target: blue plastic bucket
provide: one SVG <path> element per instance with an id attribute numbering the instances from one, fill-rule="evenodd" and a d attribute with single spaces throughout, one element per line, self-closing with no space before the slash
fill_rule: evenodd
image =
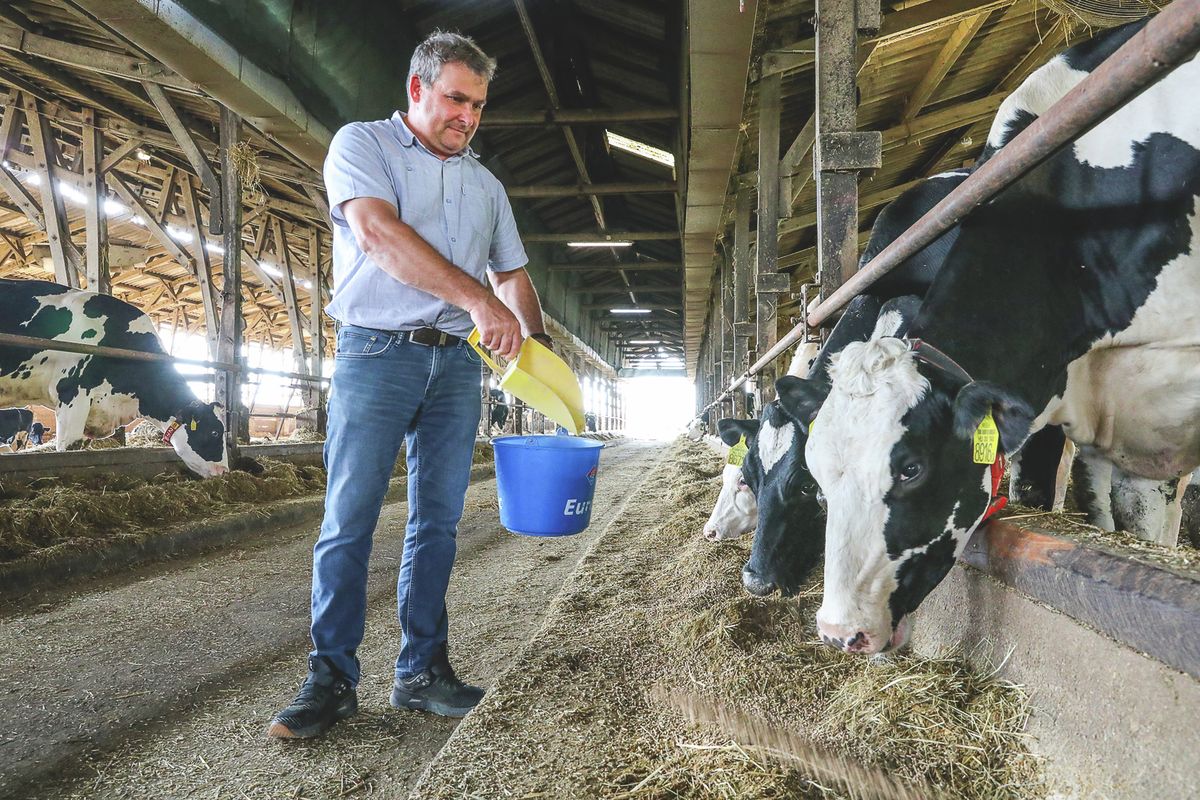
<path id="1" fill-rule="evenodd" d="M 576 534 L 586 529 L 590 521 L 596 476 L 603 443 L 580 437 L 562 435 L 502 436 L 493 440 L 501 524 L 514 533 L 533 536 L 563 536 Z"/>

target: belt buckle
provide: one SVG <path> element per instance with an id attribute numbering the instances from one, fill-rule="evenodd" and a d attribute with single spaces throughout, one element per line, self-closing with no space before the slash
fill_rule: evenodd
<path id="1" fill-rule="evenodd" d="M 411 331 L 408 338 L 412 342 L 424 346 L 441 346 L 445 344 L 448 334 L 432 327 L 425 327 Z"/>

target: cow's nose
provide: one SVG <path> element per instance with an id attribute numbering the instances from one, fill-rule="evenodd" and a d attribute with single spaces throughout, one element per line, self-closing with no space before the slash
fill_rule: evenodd
<path id="1" fill-rule="evenodd" d="M 858 652 L 866 648 L 869 644 L 869 637 L 862 631 L 847 627 L 822 622 L 818 618 L 817 627 L 821 640 L 827 644 L 837 647 L 847 652 Z"/>
<path id="2" fill-rule="evenodd" d="M 709 525 L 705 525 L 703 532 L 704 538 L 709 541 L 715 542 L 721 538 L 716 527 Z"/>
<path id="3" fill-rule="evenodd" d="M 224 475 L 229 469 L 225 466 L 220 464 L 216 464 L 212 466 L 212 476 L 217 477 Z"/>
<path id="4" fill-rule="evenodd" d="M 776 587 L 773 582 L 764 578 L 746 566 L 742 572 L 742 580 L 744 588 L 749 593 L 756 596 L 765 596 L 770 594 L 775 591 Z"/>

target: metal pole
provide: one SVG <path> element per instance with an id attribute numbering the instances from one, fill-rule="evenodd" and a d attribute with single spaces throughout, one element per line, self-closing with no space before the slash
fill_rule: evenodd
<path id="1" fill-rule="evenodd" d="M 1171 71 L 1174 67 L 1191 57 L 1200 46 L 1200 0 L 1175 0 L 1096 69 L 922 217 L 837 290 L 808 313 L 807 325 L 817 326 L 880 277 L 929 244 L 976 207 L 987 202 L 1074 139 L 1079 138 Z"/>

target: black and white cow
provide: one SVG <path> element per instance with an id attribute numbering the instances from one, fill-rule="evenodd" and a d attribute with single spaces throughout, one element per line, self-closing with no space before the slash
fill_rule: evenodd
<path id="1" fill-rule="evenodd" d="M 117 427 L 141 416 L 154 422 L 190 469 L 205 478 L 228 471 L 223 423 L 215 412 L 216 404 L 200 402 L 172 364 L 75 354 L 49 349 L 39 350 L 0 345 L 0 403 L 43 405 L 54 409 L 56 418 L 56 449 L 62 451 L 85 438 L 109 437 Z M 111 296 L 70 289 L 50 282 L 0 279 L 0 332 L 51 340 L 108 346 L 154 353 L 165 353 L 150 318 L 133 306 Z"/>
<path id="2" fill-rule="evenodd" d="M 723 420 L 718 424 L 723 441 L 731 445 L 746 434 L 750 452 L 742 468 L 725 466 L 722 491 L 703 533 L 711 540 L 730 538 L 758 527 L 751 554 L 743 570 L 743 585 L 752 594 L 765 595 L 777 589 L 786 595 L 797 592 L 821 557 L 824 540 L 824 515 L 817 502 L 815 485 L 805 463 L 803 448 L 808 433 L 804 425 L 792 425 L 779 409 L 764 409 L 761 420 Z M 830 358 L 850 343 L 865 341 L 875 331 L 901 335 L 915 316 L 921 297 L 935 279 L 959 233 L 954 227 L 886 275 L 849 305 L 807 373 L 809 378 L 824 382 Z M 878 215 L 859 264 L 868 262 L 970 175 L 965 169 L 938 174 L 903 193 Z M 1014 463 L 1010 487 L 1013 500 L 1038 508 L 1051 509 L 1064 439 L 1061 430 L 1050 427 L 1036 435 L 1028 456 Z M 759 430 L 764 423 L 772 440 L 787 440 L 787 446 L 773 445 L 781 454 L 771 461 L 772 468 L 764 472 L 758 452 Z"/>
<path id="3" fill-rule="evenodd" d="M 1200 63 L 1185 64 L 964 220 L 959 236 L 906 339 L 884 337 L 849 345 L 830 363 L 831 387 L 787 377 L 777 383 L 781 403 L 798 421 L 816 421 L 806 447 L 806 460 L 828 503 L 824 597 L 816 619 L 822 639 L 849 652 L 870 654 L 901 645 L 908 635 L 907 616 L 943 578 L 992 504 L 995 487 L 986 419 L 994 420 L 999 454 L 1014 453 L 1044 424 L 1060 424 L 1077 447 L 1096 525 L 1125 528 L 1154 541 L 1172 543 L 1178 529 L 1177 481 L 1200 465 L 1200 219 L 1200 105 L 1194 101 Z M 1001 107 L 989 138 L 1010 136 L 1074 86 L 1144 24 L 1115 29 L 1052 60 L 1032 75 Z"/>
<path id="4" fill-rule="evenodd" d="M 33 424 L 33 416 L 32 411 L 25 409 L 13 409 L 0 409 L 0 444 L 11 444 L 13 450 L 18 451 L 24 446 Z"/>
<path id="5" fill-rule="evenodd" d="M 758 428 L 759 420 L 723 419 L 718 421 L 718 436 L 731 448 L 722 473 L 722 486 L 709 518 L 703 528 L 703 538 L 714 542 L 735 539 L 753 531 L 757 527 L 758 511 L 755 491 L 744 477 L 742 461 L 739 450 L 736 454 L 734 450 L 742 440 L 751 441 Z M 801 343 L 796 349 L 786 374 L 801 377 L 807 376 L 819 353 L 819 346 L 815 343 Z"/>
<path id="6" fill-rule="evenodd" d="M 489 416 L 489 429 L 493 429 L 502 431 L 507 421 L 510 410 L 503 391 L 496 388 L 489 388 L 489 395 L 492 401 L 492 404 Z"/>
<path id="7" fill-rule="evenodd" d="M 724 442 L 731 444 L 745 435 L 748 448 L 741 469 L 744 491 L 756 500 L 757 530 L 750 557 L 741 573 L 744 587 L 752 594 L 765 595 L 777 589 L 786 595 L 796 594 L 820 559 L 824 548 L 824 514 L 817 484 L 806 466 L 804 450 L 808 435 L 806 427 L 790 416 L 777 400 L 766 404 L 758 420 L 721 419 L 718 426 Z M 861 296 L 853 300 L 808 372 L 810 380 L 824 381 L 830 357 L 853 341 L 862 341 L 873 335 L 891 335 L 906 329 L 920 305 L 920 298 L 913 296 L 895 298 L 881 305 L 877 297 Z"/>

